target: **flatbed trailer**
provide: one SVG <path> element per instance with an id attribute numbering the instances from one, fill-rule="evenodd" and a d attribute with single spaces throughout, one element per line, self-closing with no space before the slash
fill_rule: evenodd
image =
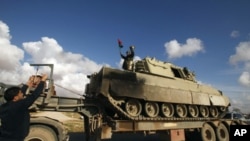
<path id="1" fill-rule="evenodd" d="M 142 134 L 147 135 L 156 134 L 160 135 L 162 140 L 171 141 L 189 141 L 191 136 L 192 139 L 197 138 L 197 140 L 210 141 L 229 141 L 229 137 L 230 125 L 242 125 L 246 124 L 238 120 L 224 119 L 202 118 L 195 119 L 191 118 L 172 118 L 161 120 L 162 119 L 154 120 L 123 120 L 112 118 L 106 115 L 102 108 L 104 107 L 97 101 L 91 99 L 87 99 L 71 98 L 54 96 L 50 97 L 50 101 L 47 105 L 42 106 L 47 96 L 41 96 L 36 102 L 35 107 L 39 110 L 45 111 L 66 112 L 74 112 L 78 113 L 84 117 L 84 129 L 86 137 L 86 140 L 100 141 L 104 139 L 112 139 L 112 135 L 115 134 L 129 133 L 136 134 Z"/>

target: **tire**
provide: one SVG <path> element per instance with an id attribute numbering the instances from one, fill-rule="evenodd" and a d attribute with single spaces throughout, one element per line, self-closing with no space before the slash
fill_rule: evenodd
<path id="1" fill-rule="evenodd" d="M 214 130 L 211 125 L 210 125 L 207 123 L 205 123 L 202 128 L 201 131 L 201 136 L 203 141 L 216 141 L 216 136 Z"/>
<path id="2" fill-rule="evenodd" d="M 31 127 L 30 125 L 30 130 L 29 134 L 25 139 L 25 141 L 58 141 L 57 135 L 56 134 L 50 127 L 43 125 L 32 125 Z"/>
<path id="3" fill-rule="evenodd" d="M 220 141 L 229 141 L 229 132 L 226 126 L 222 123 L 220 123 L 216 129 L 215 128 L 216 132 L 217 140 Z"/>

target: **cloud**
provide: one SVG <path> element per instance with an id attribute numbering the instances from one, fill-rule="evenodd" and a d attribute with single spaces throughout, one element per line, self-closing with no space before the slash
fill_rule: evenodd
<path id="1" fill-rule="evenodd" d="M 69 52 L 65 52 L 62 47 L 55 39 L 47 37 L 42 37 L 40 41 L 26 42 L 23 43 L 23 49 L 11 44 L 10 40 L 11 38 L 8 26 L 4 23 L 0 21 L 0 45 L 1 49 L 0 56 L 0 64 L 1 62 L 0 70 L 0 82 L 4 82 L 10 84 L 18 84 L 26 82 L 30 75 L 37 73 L 48 73 L 48 67 L 39 67 L 37 72 L 36 68 L 30 66 L 30 63 L 41 64 L 54 64 L 54 81 L 56 85 L 56 92 L 61 96 L 65 96 L 74 97 L 77 96 L 73 94 L 69 91 L 74 91 L 75 93 L 82 94 L 84 93 L 85 84 L 89 82 L 87 75 L 98 71 L 102 66 L 107 64 L 98 64 L 95 62 L 80 54 Z M 30 58 L 28 58 L 29 62 L 23 61 L 25 53 L 29 54 Z"/>
<path id="2" fill-rule="evenodd" d="M 169 42 L 165 43 L 165 45 L 166 53 L 168 54 L 168 58 L 172 59 L 176 58 L 180 58 L 184 56 L 192 56 L 201 51 L 204 51 L 204 47 L 201 40 L 196 38 L 190 38 L 186 40 L 186 44 L 179 44 L 177 40 L 173 40 Z"/>
<path id="3" fill-rule="evenodd" d="M 232 38 L 236 38 L 240 36 L 240 32 L 236 30 L 232 31 L 230 35 Z"/>
<path id="4" fill-rule="evenodd" d="M 231 104 L 230 109 L 231 110 L 235 108 L 239 108 L 242 112 L 246 113 L 250 113 L 249 106 L 250 95 L 249 94 L 249 89 L 248 87 L 233 85 L 224 84 L 221 83 L 216 85 L 223 93 L 225 95 L 229 97 L 230 101 Z"/>
<path id="5" fill-rule="evenodd" d="M 24 50 L 29 54 L 32 58 L 31 58 L 34 63 L 52 63 L 57 65 L 55 66 L 59 69 L 55 69 L 55 73 L 65 74 L 66 73 L 71 73 L 82 72 L 86 74 L 93 72 L 100 68 L 100 65 L 98 65 L 93 61 L 89 60 L 88 58 L 83 56 L 84 55 L 69 52 L 65 52 L 61 46 L 59 45 L 55 39 L 46 37 L 42 37 L 41 41 L 29 42 L 27 42 L 23 43 Z"/>
<path id="6" fill-rule="evenodd" d="M 65 52 L 61 46 L 59 45 L 55 39 L 46 37 L 42 37 L 41 41 L 29 42 L 27 42 L 23 43 L 24 50 L 30 55 L 32 60 L 34 63 L 47 64 L 54 64 L 54 75 L 55 83 L 59 86 L 64 87 L 68 89 L 75 90 L 83 94 L 85 84 L 88 83 L 87 75 L 100 70 L 99 69 L 105 64 L 98 64 L 84 56 L 83 55 L 69 52 Z"/>
<path id="7" fill-rule="evenodd" d="M 242 66 L 243 70 L 242 68 L 243 71 L 238 80 L 241 85 L 249 87 L 250 85 L 250 74 L 249 76 L 250 68 L 250 41 L 245 41 L 247 42 L 240 42 L 236 48 L 236 52 L 235 54 L 230 56 L 229 61 L 230 63 L 234 65 L 238 65 Z"/>
<path id="8" fill-rule="evenodd" d="M 236 48 L 236 52 L 235 54 L 230 56 L 229 60 L 231 64 L 235 65 L 240 62 L 244 62 L 242 63 L 250 61 L 250 41 L 246 41 L 248 42 L 240 42 L 238 46 Z"/>
<path id="9" fill-rule="evenodd" d="M 250 73 L 248 72 L 243 72 L 240 76 L 238 80 L 240 84 L 242 84 L 244 86 L 250 87 Z"/>
<path id="10" fill-rule="evenodd" d="M 24 57 L 24 53 L 23 50 L 22 50 L 16 46 L 10 43 L 11 37 L 9 33 L 9 28 L 6 24 L 1 21 L 0 22 L 0 57 L 0 69 L 3 71 L 10 71 L 14 69 L 15 68 L 20 66 L 20 59 L 21 61 Z"/>
<path id="11" fill-rule="evenodd" d="M 233 94 L 238 96 L 232 96 L 231 103 L 231 109 L 237 108 L 241 110 L 241 112 L 246 113 L 250 113 L 249 109 L 250 103 L 249 105 L 250 96 L 248 91 L 243 91 L 239 93 L 235 93 Z"/>

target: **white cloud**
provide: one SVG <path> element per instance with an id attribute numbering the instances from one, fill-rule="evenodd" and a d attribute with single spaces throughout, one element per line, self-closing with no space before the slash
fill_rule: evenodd
<path id="1" fill-rule="evenodd" d="M 9 33 L 9 28 L 6 24 L 1 21 L 0 22 L 0 57 L 0 69 L 3 71 L 10 71 L 14 69 L 15 68 L 20 66 L 20 60 L 22 60 L 24 56 L 24 52 L 19 48 L 16 46 L 11 44 L 10 41 L 11 37 Z"/>
<path id="2" fill-rule="evenodd" d="M 249 87 L 240 86 L 236 85 L 220 84 L 216 84 L 216 88 L 217 86 L 224 94 L 225 95 L 229 97 L 230 101 L 231 104 L 230 109 L 231 110 L 235 108 L 239 108 L 242 112 L 246 113 L 250 113 L 249 106 L 250 95 L 249 94 Z"/>
<path id="3" fill-rule="evenodd" d="M 238 80 L 240 84 L 242 84 L 244 86 L 250 87 L 250 73 L 248 72 L 243 72 L 240 76 Z"/>
<path id="4" fill-rule="evenodd" d="M 42 64 L 54 64 L 54 82 L 57 84 L 56 87 L 57 94 L 61 96 L 68 96 L 73 97 L 77 96 L 66 90 L 70 90 L 80 94 L 84 93 L 85 84 L 89 82 L 88 78 L 86 76 L 94 72 L 98 71 L 104 64 L 98 64 L 84 56 L 80 54 L 69 52 L 65 52 L 62 46 L 59 45 L 55 39 L 47 37 L 42 37 L 40 41 L 27 42 L 23 43 L 23 49 L 11 44 L 10 40 L 11 38 L 8 26 L 4 23 L 0 21 L 0 50 L 1 48 L 0 57 L 0 64 L 1 62 L 0 71 L 0 82 L 11 84 L 19 84 L 26 81 L 30 75 L 37 73 L 35 68 L 30 66 L 29 63 Z M 24 61 L 22 64 L 22 60 L 24 59 L 24 53 L 28 53 L 31 57 L 29 62 Z M 48 68 L 43 67 L 39 67 L 38 73 L 47 73 Z M 58 86 L 61 86 L 65 89 L 63 89 Z"/>
<path id="5" fill-rule="evenodd" d="M 79 93 L 83 94 L 85 84 L 89 81 L 87 77 L 87 75 L 100 70 L 99 69 L 104 65 L 99 65 L 93 61 L 83 56 L 84 55 L 69 52 L 65 52 L 61 46 L 59 45 L 55 39 L 46 37 L 42 37 L 41 41 L 23 43 L 24 50 L 32 57 L 34 63 L 48 64 L 54 64 L 54 75 L 55 83 L 61 86 Z M 62 92 L 65 96 L 65 91 Z M 60 92 L 56 92 L 59 93 L 60 95 Z"/>
<path id="6" fill-rule="evenodd" d="M 236 30 L 232 31 L 230 35 L 232 38 L 236 38 L 240 36 L 240 32 Z"/>
<path id="7" fill-rule="evenodd" d="M 34 63 L 52 63 L 56 65 L 56 67 L 54 68 L 60 68 L 55 70 L 55 73 L 59 73 L 63 74 L 68 73 L 82 72 L 87 74 L 92 72 L 95 71 L 100 68 L 100 65 L 98 65 L 94 62 L 83 56 L 84 55 L 68 52 L 64 52 L 63 48 L 59 45 L 55 39 L 46 37 L 43 37 L 41 41 L 23 43 L 24 50 L 32 57 Z"/>
<path id="8" fill-rule="evenodd" d="M 231 109 L 237 108 L 241 110 L 241 112 L 246 113 L 250 113 L 249 108 L 250 104 L 249 103 L 250 98 L 249 93 L 249 91 L 244 92 L 236 93 L 233 94 L 238 96 L 233 96 L 233 98 L 231 100 Z"/>
<path id="9" fill-rule="evenodd" d="M 230 63 L 235 65 L 240 62 L 244 62 L 242 63 L 250 61 L 250 41 L 246 41 L 248 42 L 240 42 L 238 46 L 236 48 L 236 54 L 232 55 L 231 55 L 229 59 Z"/>
<path id="10" fill-rule="evenodd" d="M 184 56 L 192 56 L 196 54 L 197 52 L 204 51 L 204 47 L 201 40 L 196 38 L 190 38 L 186 40 L 186 44 L 179 44 L 177 40 L 173 40 L 169 42 L 165 43 L 165 48 L 168 55 L 168 58 L 172 59 L 173 58 L 180 58 Z"/>
<path id="11" fill-rule="evenodd" d="M 250 61 L 246 61 L 248 62 L 245 62 L 244 66 L 245 64 L 245 70 L 250 70 Z"/>
<path id="12" fill-rule="evenodd" d="M 1 41 L 5 41 L 9 43 L 9 41 L 11 38 L 10 34 L 9 33 L 9 28 L 4 22 L 0 21 L 0 37 Z"/>
<path id="13" fill-rule="evenodd" d="M 243 64 L 243 71 L 238 80 L 241 85 L 249 87 L 250 85 L 250 73 L 249 75 L 250 69 L 250 41 L 246 41 L 248 42 L 240 42 L 238 46 L 236 48 L 236 52 L 235 54 L 230 56 L 229 61 L 230 63 L 234 65 Z"/>
<path id="14" fill-rule="evenodd" d="M 240 42 L 236 47 L 236 53 L 230 56 L 229 61 L 231 64 L 236 65 L 238 70 L 242 70 L 242 72 L 238 79 L 239 84 L 244 87 L 240 89 L 246 88 L 245 89 L 247 90 L 243 90 L 246 92 L 235 92 L 231 95 L 234 95 L 232 106 L 233 106 L 243 110 L 242 111 L 249 113 L 249 110 L 245 107 L 249 107 L 249 102 L 250 94 L 249 96 L 250 78 L 250 55 L 249 57 L 250 51 L 250 41 L 245 41 L 247 42 Z"/>

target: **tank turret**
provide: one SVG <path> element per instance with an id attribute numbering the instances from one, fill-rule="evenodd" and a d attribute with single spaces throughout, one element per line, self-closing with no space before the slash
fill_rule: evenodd
<path id="1" fill-rule="evenodd" d="M 158 75 L 163 77 L 176 78 L 187 79 L 185 80 L 195 81 L 195 74 L 187 69 L 187 67 L 182 68 L 174 65 L 173 64 L 168 62 L 164 62 L 157 60 L 154 58 L 147 57 L 143 59 L 136 62 L 135 63 L 135 67 L 134 67 L 136 72 L 145 72 L 154 75 Z"/>

